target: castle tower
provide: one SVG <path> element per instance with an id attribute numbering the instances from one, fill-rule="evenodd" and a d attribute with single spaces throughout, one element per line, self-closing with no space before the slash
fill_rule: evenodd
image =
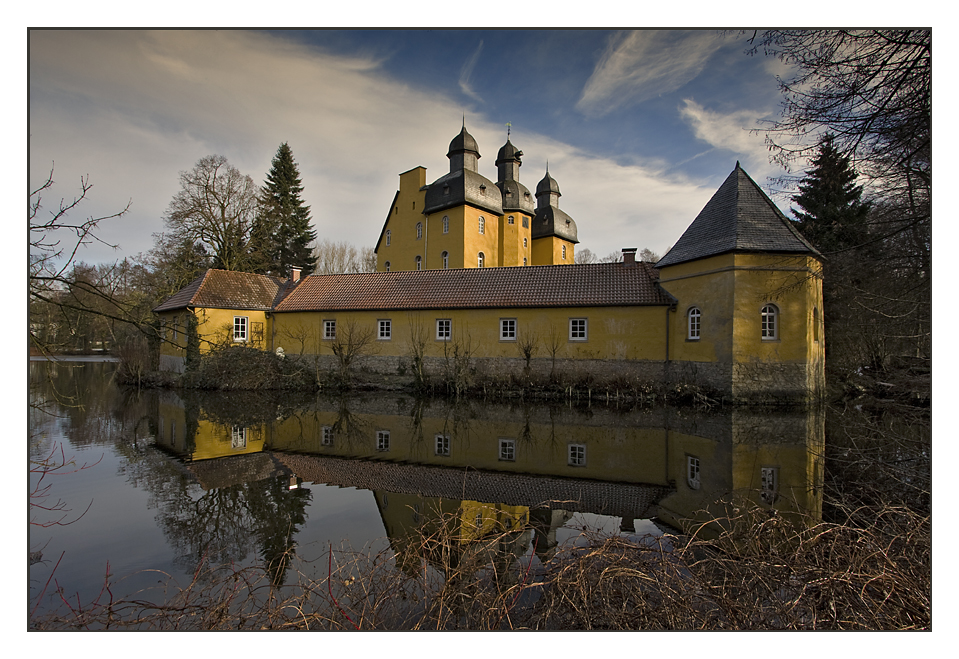
<path id="1" fill-rule="evenodd" d="M 532 253 L 530 221 L 535 212 L 532 194 L 519 180 L 519 169 L 522 164 L 521 159 L 523 152 L 515 147 L 508 138 L 506 143 L 498 152 L 496 163 L 498 174 L 497 186 L 501 193 L 503 214 L 500 218 L 499 235 L 499 266 L 515 266 L 530 265 L 532 261 Z"/>
<path id="2" fill-rule="evenodd" d="M 531 236 L 533 244 L 533 265 L 572 264 L 574 261 L 574 245 L 579 242 L 576 224 L 569 215 L 559 209 L 559 199 L 561 195 L 558 183 L 550 174 L 547 166 L 547 172 L 536 188 L 537 205 L 531 229 Z"/>

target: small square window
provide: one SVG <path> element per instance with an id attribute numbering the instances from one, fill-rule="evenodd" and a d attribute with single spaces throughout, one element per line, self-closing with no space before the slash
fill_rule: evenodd
<path id="1" fill-rule="evenodd" d="M 391 332 L 391 320 L 378 320 L 378 340 L 391 340 L 392 337 Z"/>
<path id="2" fill-rule="evenodd" d="M 700 487 L 700 461 L 698 457 L 687 455 L 687 483 L 690 488 L 697 491 Z"/>
<path id="3" fill-rule="evenodd" d="M 377 431 L 376 438 L 376 450 L 382 452 L 389 451 L 390 447 L 390 431 Z"/>
<path id="4" fill-rule="evenodd" d="M 248 340 L 248 317 L 234 317 L 233 336 L 234 342 L 244 342 Z"/>
<path id="5" fill-rule="evenodd" d="M 334 442 L 334 433 L 332 427 L 328 426 L 323 426 L 322 429 L 321 444 L 324 446 L 333 446 Z"/>
<path id="6" fill-rule="evenodd" d="M 572 318 L 569 322 L 569 341 L 587 341 L 587 319 L 583 318 Z"/>
<path id="7" fill-rule="evenodd" d="M 504 461 L 515 461 L 516 454 L 515 451 L 515 440 L 511 439 L 499 439 L 499 460 Z"/>
<path id="8" fill-rule="evenodd" d="M 568 444 L 568 464 L 571 466 L 586 466 L 586 445 L 582 444 Z"/>
<path id="9" fill-rule="evenodd" d="M 450 455 L 450 439 L 449 435 L 439 434 L 435 436 L 435 455 L 447 457 Z"/>
<path id="10" fill-rule="evenodd" d="M 500 319 L 500 341 L 515 341 L 517 337 L 516 333 L 517 329 L 516 324 L 516 319 Z"/>
<path id="11" fill-rule="evenodd" d="M 323 320 L 323 339 L 327 340 L 331 340 L 336 338 L 336 320 Z"/>
<path id="12" fill-rule="evenodd" d="M 441 341 L 449 341 L 451 338 L 451 319 L 438 319 L 436 322 L 436 340 Z"/>

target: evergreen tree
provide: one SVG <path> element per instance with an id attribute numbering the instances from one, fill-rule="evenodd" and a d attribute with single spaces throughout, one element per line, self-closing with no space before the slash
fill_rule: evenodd
<path id="1" fill-rule="evenodd" d="M 799 184 L 799 193 L 791 198 L 801 210 L 791 210 L 797 219 L 799 232 L 818 249 L 825 254 L 851 249 L 865 243 L 868 234 L 867 217 L 870 211 L 870 203 L 861 201 L 862 187 L 855 184 L 857 174 L 851 166 L 849 158 L 841 154 L 834 146 L 834 137 L 828 133 L 820 143 L 817 156 L 813 161 L 813 166 Z"/>
<path id="2" fill-rule="evenodd" d="M 290 276 L 291 267 L 301 267 L 303 276 L 313 272 L 316 260 L 312 253 L 312 244 L 317 236 L 311 224 L 310 208 L 304 204 L 300 196 L 303 189 L 297 166 L 288 143 L 284 142 L 278 149 L 258 200 L 258 210 L 251 237 L 251 250 L 254 264 L 253 271 L 280 277 Z"/>

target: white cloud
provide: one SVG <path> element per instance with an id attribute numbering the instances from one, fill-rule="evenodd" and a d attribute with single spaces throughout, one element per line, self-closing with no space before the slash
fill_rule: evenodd
<path id="1" fill-rule="evenodd" d="M 611 40 L 586 84 L 576 107 L 586 115 L 598 116 L 623 105 L 639 103 L 655 96 L 675 91 L 696 77 L 702 70 L 710 56 L 723 44 L 722 36 L 717 32 L 707 31 L 676 32 L 672 31 L 634 31 L 616 34 Z"/>
<path id="2" fill-rule="evenodd" d="M 482 104 L 482 99 L 472 88 L 470 80 L 473 71 L 481 53 L 483 45 L 482 39 L 476 49 L 464 65 L 461 71 L 459 79 L 459 86 L 462 92 Z"/>
<path id="3" fill-rule="evenodd" d="M 753 132 L 761 127 L 760 121 L 765 116 L 753 110 L 742 110 L 724 114 L 708 110 L 691 99 L 684 99 L 683 104 L 679 109 L 681 117 L 689 124 L 697 138 L 716 148 L 730 151 L 740 159 L 744 167 L 752 168 L 754 180 L 758 174 L 763 177 L 776 170 L 768 164 L 768 153 L 763 132 Z"/>

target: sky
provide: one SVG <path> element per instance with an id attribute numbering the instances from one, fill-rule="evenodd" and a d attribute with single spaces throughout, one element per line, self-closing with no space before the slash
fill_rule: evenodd
<path id="1" fill-rule="evenodd" d="M 708 30 L 283 30 L 159 30 L 32 30 L 29 34 L 29 185 L 34 190 L 53 169 L 55 188 L 47 193 L 48 206 L 78 193 L 81 176 L 93 185 L 81 208 L 84 217 L 108 216 L 131 204 L 126 216 L 101 222 L 99 239 L 77 255 L 88 263 L 109 262 L 147 252 L 164 229 L 163 216 L 180 186 L 178 176 L 206 155 L 219 154 L 261 186 L 280 143 L 288 142 L 296 159 L 318 238 L 374 246 L 403 171 L 424 165 L 429 183 L 448 172 L 447 146 L 464 124 L 480 145 L 479 173 L 496 180 L 495 155 L 508 137 L 524 154 L 519 180 L 533 191 L 548 169 L 561 188 L 560 207 L 577 221 L 580 245 L 601 257 L 628 246 L 665 254 L 738 162 L 762 187 L 784 172 L 771 164 L 759 122 L 776 118 L 781 100 L 775 76 L 787 71 L 777 59 L 745 54 L 749 32 Z M 789 200 L 780 196 L 776 202 L 788 213 Z"/>

